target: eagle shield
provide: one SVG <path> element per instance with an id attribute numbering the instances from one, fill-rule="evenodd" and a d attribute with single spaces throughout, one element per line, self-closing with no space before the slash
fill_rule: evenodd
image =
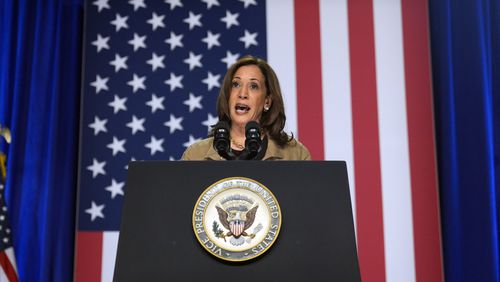
<path id="1" fill-rule="evenodd" d="M 254 201 L 247 197 L 239 195 L 234 195 L 223 200 L 220 203 L 222 207 L 216 206 L 220 223 L 229 231 L 222 237 L 233 237 L 237 239 L 242 236 L 254 236 L 253 234 L 249 234 L 245 231 L 251 227 L 255 220 L 256 213 L 258 208 L 258 205 L 253 206 Z"/>

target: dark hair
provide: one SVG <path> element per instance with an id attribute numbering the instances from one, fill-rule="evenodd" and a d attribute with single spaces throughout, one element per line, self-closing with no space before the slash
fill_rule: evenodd
<path id="1" fill-rule="evenodd" d="M 224 120 L 231 123 L 229 107 L 229 101 L 232 85 L 232 80 L 235 74 L 240 67 L 250 65 L 257 65 L 265 78 L 266 93 L 266 97 L 270 97 L 272 103 L 268 111 L 262 113 L 259 123 L 266 134 L 281 146 L 293 140 L 293 135 L 291 136 L 287 135 L 283 130 L 286 122 L 286 118 L 283 99 L 278 79 L 274 71 L 265 60 L 251 56 L 245 56 L 240 59 L 228 69 L 223 81 L 217 101 L 217 111 L 219 120 Z"/>

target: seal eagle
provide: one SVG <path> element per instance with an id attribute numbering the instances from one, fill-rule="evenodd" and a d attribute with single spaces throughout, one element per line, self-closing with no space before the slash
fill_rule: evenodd
<path id="1" fill-rule="evenodd" d="M 219 219 L 221 223 L 225 228 L 229 230 L 229 232 L 225 234 L 225 237 L 234 236 L 232 237 L 238 238 L 241 236 L 249 236 L 253 238 L 256 235 L 252 234 L 247 234 L 246 231 L 254 222 L 258 206 L 258 205 L 245 212 L 238 211 L 234 213 L 229 213 L 220 207 L 216 206 L 218 213 Z"/>

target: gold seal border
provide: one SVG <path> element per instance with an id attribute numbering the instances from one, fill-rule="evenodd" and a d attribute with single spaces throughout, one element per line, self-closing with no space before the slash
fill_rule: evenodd
<path id="1" fill-rule="evenodd" d="M 241 262 L 251 260 L 256 258 L 267 252 L 275 243 L 279 235 L 281 229 L 282 223 L 282 217 L 281 208 L 275 196 L 269 188 L 258 181 L 247 177 L 228 177 L 220 180 L 212 184 L 205 189 L 198 198 L 193 209 L 192 220 L 193 231 L 195 236 L 199 243 L 207 252 L 216 257 L 226 261 L 237 262 Z M 223 182 L 229 181 L 232 180 L 244 180 L 256 183 L 265 189 L 272 197 L 278 208 L 279 218 L 279 222 L 277 231 L 273 241 L 263 250 L 259 253 L 257 255 L 241 259 L 232 259 L 222 256 L 217 255 L 210 249 L 206 247 L 204 243 L 200 239 L 200 237 L 196 231 L 195 221 L 195 217 L 196 209 L 200 201 L 207 192 L 213 187 Z M 226 188 L 217 193 L 211 198 L 214 198 L 218 194 L 231 188 Z M 207 238 L 211 241 L 208 235 L 207 230 L 204 224 L 203 225 Z M 203 210 L 203 219 L 205 216 L 206 210 L 206 206 Z M 241 252 L 237 252 L 229 251 L 235 253 L 243 253 Z M 217 245 L 214 241 L 213 244 Z M 238 188 L 244 188 L 243 186 Z M 221 249 L 225 251 L 222 247 Z"/>
<path id="2" fill-rule="evenodd" d="M 268 218 L 270 225 L 265 231 L 266 235 L 271 230 L 272 224 L 273 219 L 271 215 L 273 213 L 270 209 L 269 205 L 266 202 L 262 197 L 262 196 L 247 187 L 241 187 L 236 186 L 225 189 L 222 189 L 210 199 L 205 210 L 208 206 L 213 200 L 217 196 L 221 195 L 223 193 L 228 192 L 233 189 L 238 189 L 245 190 L 250 192 L 263 201 L 266 207 Z M 210 240 L 218 247 L 229 252 L 240 253 L 250 251 L 258 245 L 239 251 L 234 251 L 226 249 L 222 246 L 216 241 Z M 210 227 L 205 225 L 205 220 L 202 221 L 204 231 L 205 230 L 210 230 Z M 276 198 L 270 193 L 269 194 L 276 204 Z M 261 183 L 255 182 L 252 184 L 258 185 Z M 262 188 L 267 192 L 269 192 L 269 189 Z M 239 178 L 241 180 L 249 182 L 248 180 Z M 280 209 L 279 211 L 278 209 L 279 217 L 281 217 Z M 279 208 L 279 204 L 275 205 Z M 264 187 L 262 184 L 260 187 Z M 278 223 L 281 224 L 281 222 Z"/>

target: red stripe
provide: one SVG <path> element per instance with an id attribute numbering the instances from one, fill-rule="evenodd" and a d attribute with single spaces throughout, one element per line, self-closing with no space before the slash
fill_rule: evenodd
<path id="1" fill-rule="evenodd" d="M 385 260 L 381 188 L 380 156 L 379 143 L 376 80 L 376 71 L 374 39 L 373 12 L 371 0 L 348 0 L 348 7 L 351 76 L 354 164 L 356 189 L 357 225 L 358 252 L 362 277 L 362 281 L 385 281 Z"/>
<path id="2" fill-rule="evenodd" d="M 101 281 L 102 257 L 102 247 L 103 237 L 102 232 L 85 232 L 79 231 L 77 233 L 75 275 L 75 282 L 97 281 Z"/>
<path id="3" fill-rule="evenodd" d="M 3 271 L 10 282 L 17 282 L 18 280 L 18 278 L 15 270 L 13 266 L 13 265 L 5 252 L 0 252 L 0 266 L 3 270 Z"/>
<path id="4" fill-rule="evenodd" d="M 402 11 L 405 69 L 407 111 L 412 192 L 415 260 L 417 281 L 444 281 L 443 274 L 440 234 L 440 222 L 434 136 L 429 48 L 428 9 L 426 0 L 414 1 L 402 0 Z"/>
<path id="5" fill-rule="evenodd" d="M 313 159 L 318 160 L 324 159 L 324 151 L 322 97 L 321 49 L 320 36 L 319 0 L 295 0 L 294 4 L 295 22 L 296 69 L 297 79 L 297 105 L 298 131 L 300 135 L 300 139 L 308 148 Z"/>

